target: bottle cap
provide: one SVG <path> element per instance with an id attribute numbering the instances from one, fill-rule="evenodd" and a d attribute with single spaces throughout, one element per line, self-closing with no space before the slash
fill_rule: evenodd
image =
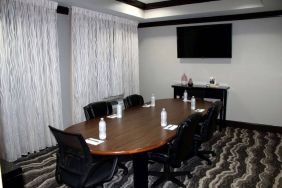
<path id="1" fill-rule="evenodd" d="M 100 120 L 104 120 L 104 118 L 100 118 Z"/>

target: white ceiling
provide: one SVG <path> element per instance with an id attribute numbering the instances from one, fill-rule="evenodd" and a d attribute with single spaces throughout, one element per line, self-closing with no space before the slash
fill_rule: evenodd
<path id="1" fill-rule="evenodd" d="M 282 0 L 227 0 L 213 1 L 204 3 L 192 4 L 177 6 L 162 8 L 147 10 L 143 10 L 124 3 L 113 0 L 51 0 L 56 1 L 61 5 L 70 7 L 72 6 L 76 6 L 88 9 L 102 12 L 118 16 L 127 18 L 141 22 L 147 22 L 168 20 L 189 18 L 202 17 L 237 14 L 278 10 L 282 10 Z M 142 0 L 143 2 L 148 1 L 152 2 L 158 0 Z"/>

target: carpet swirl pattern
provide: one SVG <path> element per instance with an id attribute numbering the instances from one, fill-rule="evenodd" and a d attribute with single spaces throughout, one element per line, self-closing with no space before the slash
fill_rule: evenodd
<path id="1" fill-rule="evenodd" d="M 187 187 L 196 188 L 224 188 L 228 187 L 235 188 L 255 187 L 262 188 L 282 188 L 282 134 L 270 132 L 262 132 L 254 130 L 227 127 L 221 132 L 216 132 L 213 138 L 207 143 L 203 144 L 202 149 L 212 149 L 217 153 L 216 157 L 211 157 L 212 161 L 212 165 L 207 165 L 205 161 L 200 160 L 197 156 L 183 163 L 179 171 L 186 170 L 190 170 L 193 176 L 192 178 L 184 177 L 178 177 Z M 37 154 L 34 154 L 16 161 L 18 165 L 22 166 L 24 174 L 25 188 L 43 188 L 68 187 L 64 185 L 58 185 L 55 180 L 56 148 L 51 148 Z M 125 163 L 129 170 L 128 175 L 124 176 L 120 168 L 111 181 L 103 184 L 103 188 L 128 188 L 133 187 L 132 162 Z M 148 165 L 150 170 L 161 170 L 162 166 L 156 163 Z M 170 188 L 178 187 L 170 182 L 165 182 L 159 187 Z M 149 186 L 156 180 L 155 177 L 149 176 Z"/>

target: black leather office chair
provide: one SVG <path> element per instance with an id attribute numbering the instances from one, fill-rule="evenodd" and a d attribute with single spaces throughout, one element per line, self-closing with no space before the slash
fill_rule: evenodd
<path id="1" fill-rule="evenodd" d="M 110 102 L 100 101 L 102 102 L 96 102 L 88 104 L 88 105 L 83 108 L 85 114 L 86 120 L 94 119 L 94 118 L 103 116 L 107 115 L 111 115 L 113 111 L 112 108 L 112 106 Z"/>
<path id="2" fill-rule="evenodd" d="M 217 119 L 220 112 L 222 108 L 222 104 L 223 105 L 221 101 L 216 101 L 213 105 L 213 106 L 209 108 L 207 114 L 204 116 L 203 117 L 199 124 L 197 128 L 196 134 L 194 137 L 196 145 L 197 145 L 196 150 L 196 155 L 207 162 L 210 166 L 212 164 L 211 160 L 206 156 L 204 155 L 209 155 L 210 153 L 213 157 L 214 156 L 216 155 L 214 151 L 210 150 L 199 150 L 199 147 L 200 149 L 202 143 L 207 141 L 211 139 L 213 135 L 217 128 Z"/>
<path id="3" fill-rule="evenodd" d="M 169 168 L 177 168 L 181 167 L 181 161 L 185 161 L 194 155 L 194 143 L 193 138 L 196 128 L 202 116 L 199 112 L 188 117 L 189 118 L 178 127 L 176 136 L 162 151 L 158 151 L 152 152 L 148 154 L 150 160 L 151 160 L 164 164 L 164 172 L 149 171 L 149 175 L 156 176 L 160 177 L 153 183 L 152 188 L 158 185 L 164 181 L 171 181 L 181 187 L 185 187 L 186 186 L 175 177 L 177 176 L 182 176 L 187 175 L 190 179 L 192 176 L 189 171 L 182 171 L 174 172 Z"/>
<path id="4" fill-rule="evenodd" d="M 84 111 L 86 119 L 87 120 L 88 120 L 92 119 L 97 118 L 108 115 L 111 115 L 113 111 L 112 108 L 111 102 L 110 102 L 100 101 L 102 102 L 97 102 L 91 103 L 84 107 Z M 128 169 L 127 168 L 124 164 L 119 161 L 118 162 L 118 167 L 122 168 L 124 172 L 123 173 L 123 174 L 127 174 L 128 173 Z"/>
<path id="5" fill-rule="evenodd" d="M 124 99 L 123 100 L 125 109 L 131 107 L 135 106 L 142 105 L 144 104 L 144 100 L 142 96 L 140 95 L 135 94 L 128 96 Z"/>
<path id="6" fill-rule="evenodd" d="M 91 187 L 99 185 L 107 181 L 111 180 L 115 172 L 117 163 L 117 158 L 103 158 L 99 157 L 95 158 L 90 152 L 88 147 L 83 137 L 79 134 L 74 134 L 65 132 L 57 129 L 53 127 L 49 126 L 50 129 L 54 136 L 57 141 L 59 149 L 57 155 L 56 173 L 55 174 L 56 180 L 59 184 L 63 183 L 71 187 L 76 188 Z"/>

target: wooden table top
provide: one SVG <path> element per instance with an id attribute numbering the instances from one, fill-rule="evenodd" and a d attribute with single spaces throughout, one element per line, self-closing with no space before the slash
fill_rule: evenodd
<path id="1" fill-rule="evenodd" d="M 119 119 L 117 118 L 112 119 L 104 117 L 106 122 L 107 133 L 107 137 L 103 143 L 96 146 L 92 145 L 88 145 L 92 154 L 105 155 L 120 155 L 131 154 L 148 151 L 159 147 L 165 144 L 174 137 L 175 137 L 176 131 L 166 130 L 161 127 L 160 122 L 160 115 L 162 108 L 165 108 L 167 112 L 167 116 L 168 124 L 179 124 L 185 120 L 190 115 L 195 112 L 190 110 L 190 102 L 184 102 L 180 99 L 163 99 L 159 100 L 156 100 L 156 106 L 154 107 L 145 108 L 140 106 L 130 108 L 123 111 L 123 117 Z M 79 133 L 86 139 L 91 137 L 99 139 L 98 125 L 100 118 L 95 119 L 79 123 L 71 126 L 65 130 L 66 132 Z M 197 101 L 196 106 L 198 108 L 202 108 L 206 109 L 204 114 L 211 105 L 211 102 Z"/>

